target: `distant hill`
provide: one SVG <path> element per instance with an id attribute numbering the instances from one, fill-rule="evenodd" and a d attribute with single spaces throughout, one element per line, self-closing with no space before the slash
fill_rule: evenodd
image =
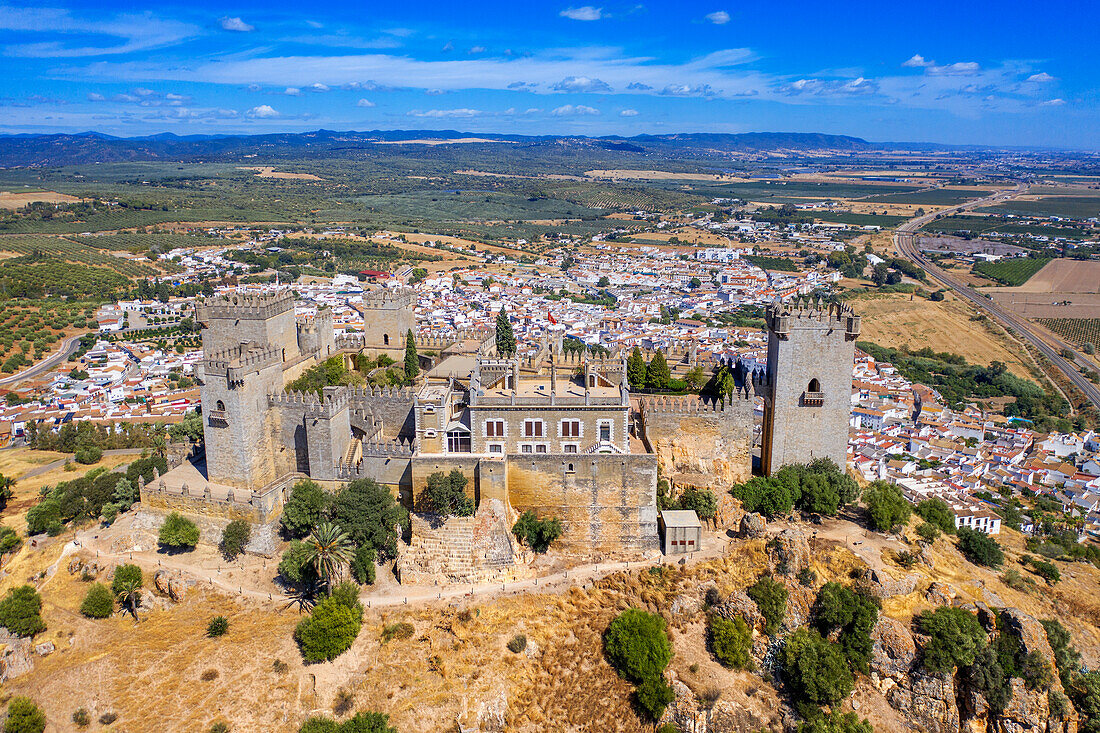
<path id="1" fill-rule="evenodd" d="M 438 130 L 340 131 L 319 130 L 310 132 L 255 135 L 207 135 L 179 136 L 169 133 L 129 138 L 120 138 L 93 132 L 74 134 L 43 134 L 0 136 L 0 168 L 155 160 L 174 161 L 238 161 L 249 155 L 264 158 L 317 158 L 354 156 L 355 152 L 376 149 L 378 143 L 398 143 L 405 141 L 475 138 L 493 142 L 465 144 L 470 145 L 489 145 L 504 141 L 533 145 L 595 146 L 624 153 L 656 152 L 674 154 L 780 150 L 809 151 L 818 150 L 863 151 L 882 147 L 855 137 L 814 133 L 747 133 L 743 134 L 689 133 L 627 137 L 527 136 Z"/>

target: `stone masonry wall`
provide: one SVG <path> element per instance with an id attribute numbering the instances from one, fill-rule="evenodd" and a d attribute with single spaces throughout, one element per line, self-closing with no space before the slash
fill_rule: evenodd
<path id="1" fill-rule="evenodd" d="M 657 462 L 655 457 L 647 454 L 531 455 L 509 455 L 507 477 L 510 504 L 518 514 L 530 509 L 542 518 L 557 517 L 563 522 L 562 550 L 579 554 L 631 552 L 657 550 L 656 501 Z"/>
<path id="2" fill-rule="evenodd" d="M 722 410 L 681 410 L 674 407 L 646 409 L 644 422 L 646 439 L 656 456 L 663 475 L 691 483 L 694 479 L 700 484 L 712 483 L 724 487 L 745 481 L 751 478 L 753 429 L 753 400 L 738 396 Z"/>

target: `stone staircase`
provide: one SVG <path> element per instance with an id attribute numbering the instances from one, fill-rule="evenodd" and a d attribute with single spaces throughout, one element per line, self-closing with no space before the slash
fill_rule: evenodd
<path id="1" fill-rule="evenodd" d="M 398 569 L 402 583 L 427 582 L 444 578 L 453 582 L 482 582 L 514 579 L 518 577 L 517 548 L 509 528 L 507 512 L 501 500 L 491 500 L 481 506 L 473 517 L 452 517 L 443 522 L 433 515 L 413 515 L 411 542 L 398 559 Z"/>

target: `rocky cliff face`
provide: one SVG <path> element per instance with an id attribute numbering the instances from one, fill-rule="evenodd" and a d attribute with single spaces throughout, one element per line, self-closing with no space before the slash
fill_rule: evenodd
<path id="1" fill-rule="evenodd" d="M 920 648 L 928 639 L 912 632 L 906 624 L 888 617 L 880 617 L 872 633 L 873 653 L 870 665 L 871 681 L 893 709 L 910 722 L 913 730 L 932 733 L 1077 733 L 1077 715 L 1067 701 L 1064 714 L 1052 714 L 1050 699 L 1065 694 L 1057 677 L 1054 657 L 1043 627 L 1036 619 L 1013 608 L 1002 611 L 1003 633 L 1011 634 L 1019 641 L 1022 654 L 1036 652 L 1047 665 L 1051 675 L 1050 683 L 1031 688 L 1020 677 L 1013 678 L 1009 684 L 1009 699 L 1002 712 L 992 711 L 981 692 L 970 688 L 963 673 L 933 675 L 924 671 L 920 662 Z M 990 629 L 993 625 L 994 613 L 987 608 L 978 608 L 978 616 Z"/>
<path id="2" fill-rule="evenodd" d="M 676 478 L 678 483 L 695 483 L 701 486 L 719 485 L 725 487 L 748 480 L 751 476 L 752 457 L 751 452 L 751 421 L 738 420 L 731 414 L 720 413 L 704 414 L 694 415 L 659 414 L 647 418 L 646 435 L 657 458 L 663 475 Z"/>

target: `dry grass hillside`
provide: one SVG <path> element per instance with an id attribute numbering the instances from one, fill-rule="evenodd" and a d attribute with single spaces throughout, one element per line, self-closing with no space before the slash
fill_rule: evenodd
<path id="1" fill-rule="evenodd" d="M 683 566 L 669 565 L 617 573 L 589 585 L 555 593 L 536 593 L 367 611 L 362 631 L 351 649 L 331 663 L 305 666 L 291 637 L 300 613 L 277 604 L 239 599 L 208 588 L 194 588 L 178 603 L 150 594 L 139 623 L 122 615 L 95 622 L 77 611 L 89 583 L 62 562 L 50 573 L 63 548 L 64 537 L 34 549 L 24 547 L 8 562 L 0 591 L 28 581 L 40 587 L 48 629 L 35 642 L 52 641 L 58 649 L 47 657 L 35 657 L 33 670 L 4 683 L 5 695 L 30 695 L 44 708 L 53 730 L 70 730 L 72 712 L 83 705 L 95 719 L 107 712 L 118 716 L 114 731 L 202 731 L 221 719 L 235 731 L 294 731 L 309 714 L 331 713 L 339 691 L 351 693 L 356 708 L 386 711 L 399 731 L 483 730 L 592 732 L 653 730 L 631 707 L 631 685 L 617 677 L 602 655 L 602 634 L 616 614 L 632 605 L 662 614 L 668 620 L 674 652 L 669 675 L 697 697 L 716 687 L 731 730 L 781 730 L 781 695 L 765 675 L 728 670 L 717 663 L 706 648 L 702 596 L 713 585 L 723 596 L 751 585 L 769 566 L 765 539 L 731 541 L 714 534 L 713 542 L 728 543 L 725 555 Z M 893 543 L 873 534 L 856 549 L 889 576 L 920 575 L 915 592 L 885 599 L 883 613 L 905 621 L 939 603 L 928 591 L 930 582 L 947 583 L 958 600 L 1017 607 L 1040 618 L 1060 616 L 1091 667 L 1100 659 L 1100 601 L 1096 596 L 1100 572 L 1089 565 L 1060 563 L 1064 580 L 1052 589 L 1041 584 L 1024 593 L 1004 585 L 999 572 L 970 565 L 942 538 L 924 552 L 925 561 L 909 571 L 891 564 Z M 829 579 L 845 582 L 865 564 L 842 543 L 818 539 L 810 561 L 819 585 Z M 896 730 L 904 723 L 867 678 L 860 679 L 851 703 L 880 730 Z M 814 592 L 791 580 L 792 598 L 791 613 L 805 614 Z M 1001 538 L 1012 568 L 1024 550 L 1021 535 L 1007 531 Z M 209 619 L 220 614 L 229 617 L 229 633 L 215 640 L 204 636 Z M 383 643 L 383 628 L 393 623 L 411 623 L 412 635 Z M 855 527 L 838 519 L 821 530 L 824 536 L 842 536 Z M 514 655 L 507 642 L 521 632 L 529 639 L 526 651 Z M 110 568 L 100 568 L 97 576 L 104 581 Z"/>
<path id="2" fill-rule="evenodd" d="M 986 365 L 995 360 L 1004 362 L 1013 374 L 1031 379 L 1031 372 L 1025 351 L 1009 338 L 1002 329 L 987 318 L 979 319 L 979 314 L 971 307 L 948 293 L 944 301 L 937 302 L 904 294 L 861 295 L 850 303 L 862 317 L 862 339 L 884 346 L 899 348 L 907 345 L 914 350 L 927 347 L 937 352 L 948 352 L 962 355 L 971 363 Z"/>

